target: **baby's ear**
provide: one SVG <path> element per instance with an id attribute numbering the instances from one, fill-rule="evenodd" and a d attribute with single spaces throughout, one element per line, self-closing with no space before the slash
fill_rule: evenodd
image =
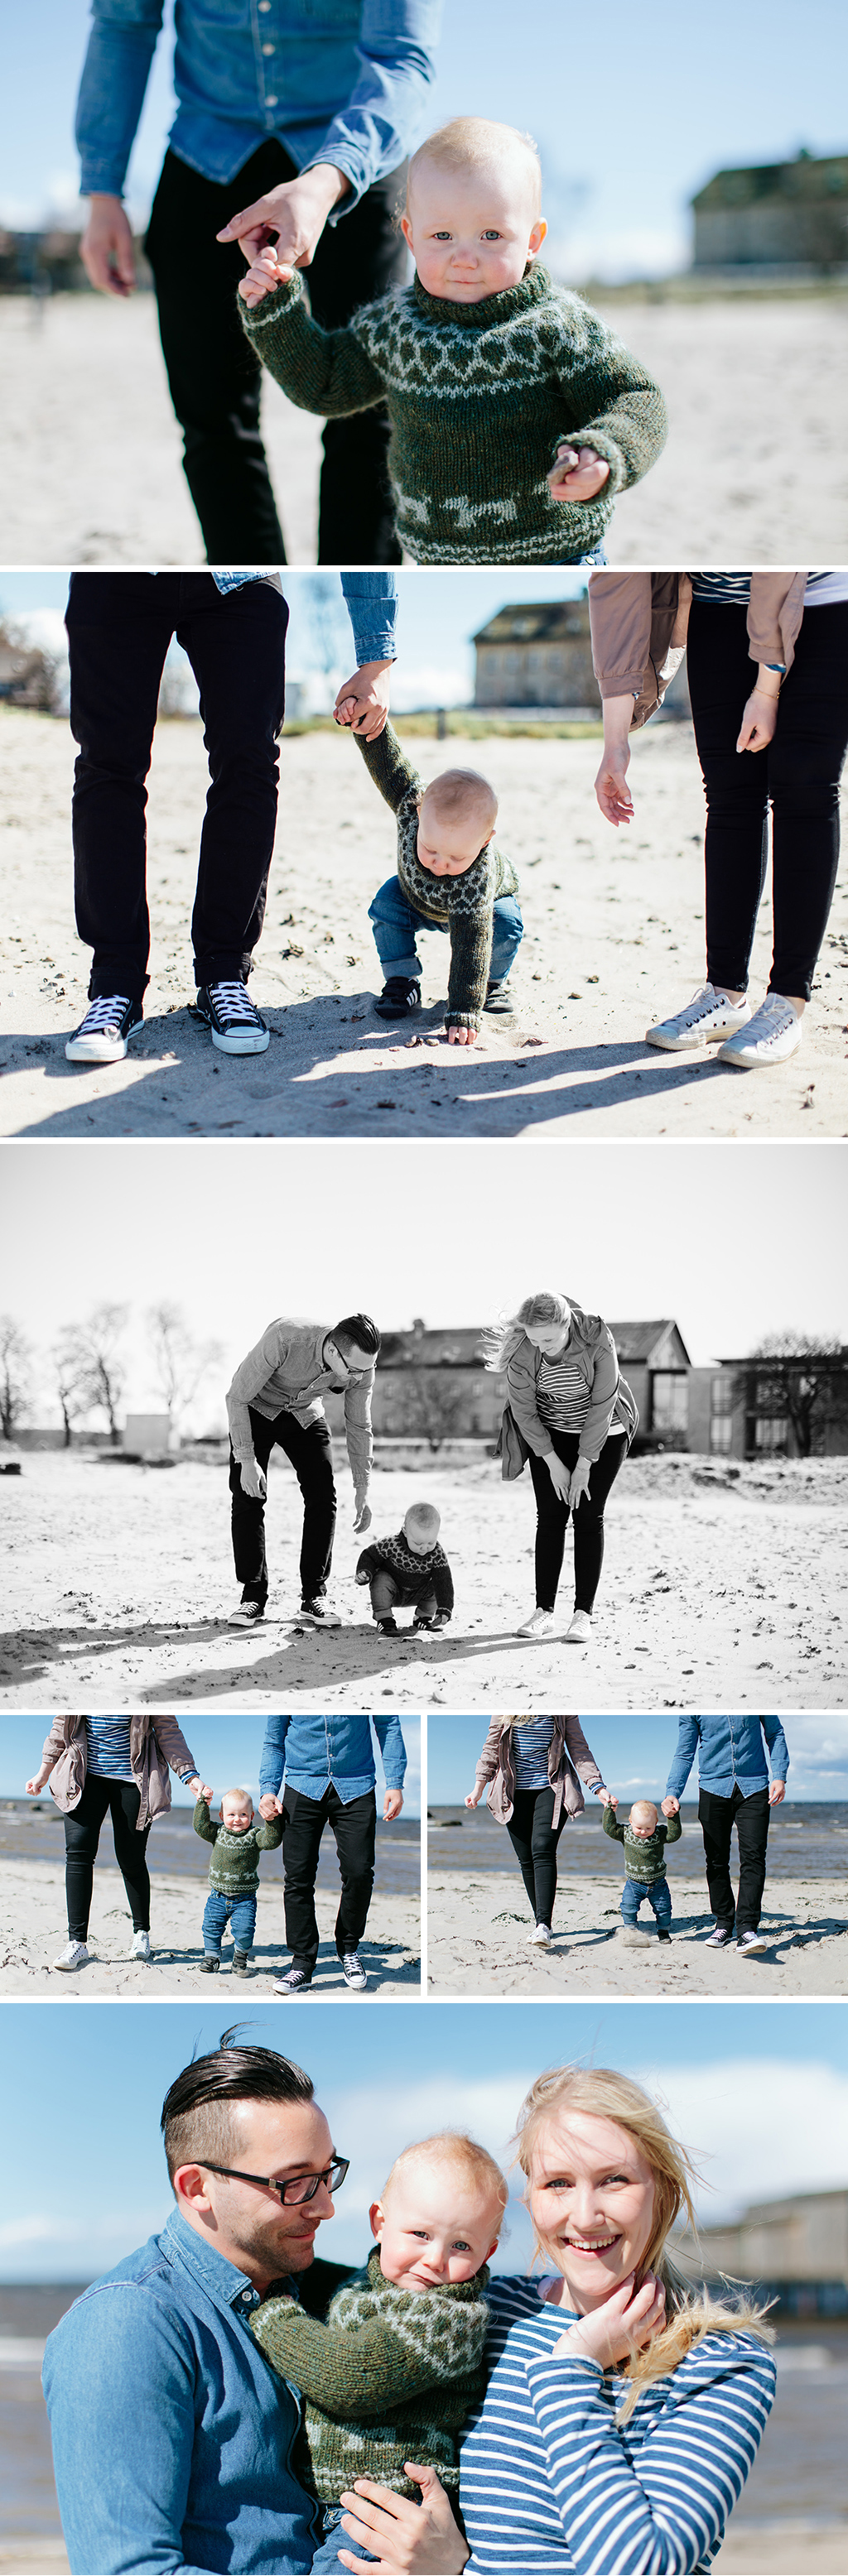
<path id="1" fill-rule="evenodd" d="M 369 2208 L 369 2220 L 374 2238 L 378 2241 L 385 2224 L 385 2215 L 381 2202 L 376 2202 Z"/>

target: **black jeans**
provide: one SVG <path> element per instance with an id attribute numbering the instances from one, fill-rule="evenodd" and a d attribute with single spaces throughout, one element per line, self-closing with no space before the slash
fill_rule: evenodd
<path id="1" fill-rule="evenodd" d="M 111 1815 L 116 1859 L 122 1876 L 131 1913 L 133 1931 L 150 1929 L 150 1882 L 145 1857 L 150 1825 L 139 1832 L 137 1828 L 141 1792 L 133 1781 L 87 1775 L 77 1806 L 65 1815 L 66 1883 L 69 1939 L 82 1942 L 86 1941 L 92 1895 L 94 1862 L 97 1854 L 101 1827 L 108 1811 Z"/>
<path id="2" fill-rule="evenodd" d="M 305 1427 L 287 1410 L 270 1420 L 249 1407 L 255 1457 L 265 1473 L 273 1446 L 280 1446 L 293 1466 L 305 1505 L 299 1566 L 302 1596 L 307 1601 L 323 1594 L 331 1566 L 336 1517 L 336 1492 L 333 1472 L 331 1439 L 326 1421 L 320 1420 Z M 256 1599 L 264 1609 L 269 1589 L 265 1543 L 265 1505 L 244 1493 L 241 1483 L 240 1464 L 230 1451 L 231 1524 L 236 1575 L 242 1586 L 242 1600 Z"/>
<path id="3" fill-rule="evenodd" d="M 768 1791 L 764 1788 L 744 1798 L 737 1784 L 728 1800 L 701 1788 L 699 1799 L 699 1818 L 703 1834 L 710 1905 L 718 1926 L 733 1931 L 735 1918 L 737 1933 L 758 1930 L 766 1870 L 766 1856 L 770 1809 Z M 736 1822 L 739 1856 L 739 1890 L 735 1908 L 730 1876 L 731 1833 Z"/>
<path id="4" fill-rule="evenodd" d="M 745 606 L 694 601 L 691 608 L 687 644 L 687 666 L 696 740 L 707 800 L 706 857 L 707 974 L 712 983 L 744 991 L 767 866 L 769 801 L 772 809 L 773 957 L 769 990 L 810 999 L 815 968 L 830 911 L 839 857 L 839 783 L 848 737 L 848 602 L 806 607 L 792 667 L 781 689 L 775 737 L 764 752 L 738 754 L 735 747 L 744 707 L 756 679 L 756 667 L 749 656 Z"/>
<path id="5" fill-rule="evenodd" d="M 156 284 L 160 334 L 173 405 L 184 434 L 184 469 L 211 564 L 280 565 L 287 559 L 260 431 L 261 366 L 241 327 L 237 289 L 247 267 L 239 244 L 220 245 L 214 236 L 228 220 L 272 187 L 296 177 L 296 164 L 274 138 L 264 142 L 226 186 L 205 179 L 168 150 L 155 196 L 146 245 Z M 389 418 L 383 406 L 326 424 L 321 478 L 318 561 L 329 565 L 400 563 L 387 470 Z M 404 188 L 405 165 L 369 189 L 354 209 L 322 233 L 306 277 L 313 316 L 325 328 L 345 326 L 358 307 L 381 295 L 405 275 L 405 247 L 393 221 L 395 203 Z"/>
<path id="6" fill-rule="evenodd" d="M 557 1881 L 557 1846 L 566 1821 L 566 1812 L 563 1804 L 558 1828 L 553 1827 L 554 1795 L 553 1787 L 537 1790 L 515 1790 L 512 1815 L 506 1828 L 519 1863 L 525 1888 L 536 1920 L 551 1928 Z"/>
<path id="7" fill-rule="evenodd" d="M 73 577 L 67 613 L 71 677 L 70 721 L 78 745 L 73 802 L 76 919 L 79 935 L 94 951 L 88 994 L 124 993 L 139 1003 L 146 987 L 150 932 L 146 887 L 146 787 L 163 665 L 173 635 L 183 644 L 198 682 L 211 781 L 202 831 L 192 931 L 197 984 L 249 975 L 253 948 L 260 937 L 276 825 L 279 735 L 283 720 L 287 603 L 269 583 L 259 580 L 222 595 L 210 574 L 202 573 L 80 573 Z"/>
<path id="8" fill-rule="evenodd" d="M 627 1453 L 626 1434 L 610 1434 L 590 1470 L 589 1487 L 573 1515 L 575 1608 L 591 1614 L 599 1583 L 604 1553 L 604 1507 L 609 1490 Z M 555 1605 L 561 1572 L 569 1510 L 555 1490 L 545 1460 L 531 1453 L 529 1462 L 537 1506 L 535 1561 L 537 1606 L 551 1612 Z M 572 1473 L 579 1453 L 579 1435 L 552 1430 L 550 1435 L 555 1454 Z"/>
<path id="9" fill-rule="evenodd" d="M 355 1951 L 364 1932 L 374 1881 L 376 1822 L 376 1792 L 370 1791 L 345 1804 L 331 1783 L 319 1802 L 289 1788 L 285 1789 L 283 1850 L 286 1939 L 292 1954 L 292 1964 L 312 1974 L 318 1957 L 319 1933 L 315 1911 L 314 1892 L 320 1846 L 325 1825 L 330 1821 L 336 1842 L 343 1890 L 334 1932 L 338 1956 Z"/>

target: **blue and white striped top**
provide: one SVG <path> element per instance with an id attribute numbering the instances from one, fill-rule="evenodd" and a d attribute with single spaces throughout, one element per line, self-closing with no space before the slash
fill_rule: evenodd
<path id="1" fill-rule="evenodd" d="M 88 1716 L 84 1720 L 88 1745 L 87 1770 L 89 1775 L 130 1781 L 133 1777 L 130 1758 L 130 1719 L 111 1716 Z"/>
<path id="2" fill-rule="evenodd" d="M 693 598 L 703 603 L 734 604 L 747 605 L 750 597 L 751 572 L 742 571 L 710 572 L 699 570 L 691 573 Z M 808 571 L 804 596 L 804 607 L 848 601 L 848 572 L 844 569 Z"/>
<path id="3" fill-rule="evenodd" d="M 460 2502 L 472 2554 L 465 2576 L 694 2576 L 710 2568 L 755 2456 L 774 2397 L 775 2367 L 770 2350 L 746 2332 L 705 2335 L 673 2372 L 644 2391 L 623 2430 L 615 2420 L 628 2383 L 588 2360 L 552 2358 L 552 2347 L 573 2319 L 573 2311 L 545 2304 L 533 2280 L 494 2279 L 487 2294 L 493 2317 L 487 2357 L 492 2373 L 483 2405 L 462 2446 Z"/>

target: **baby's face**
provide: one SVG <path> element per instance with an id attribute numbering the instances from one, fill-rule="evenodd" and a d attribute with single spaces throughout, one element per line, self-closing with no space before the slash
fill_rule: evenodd
<path id="1" fill-rule="evenodd" d="M 647 1816 L 643 1814 L 639 1816 L 631 1812 L 630 1819 L 630 1830 L 637 1839 L 650 1839 L 656 1830 L 657 1822 L 656 1810 L 651 1810 Z"/>
<path id="2" fill-rule="evenodd" d="M 437 877 L 459 876 L 469 869 L 491 839 L 494 827 L 483 836 L 479 815 L 446 820 L 426 790 L 418 805 L 417 855 L 421 864 Z"/>
<path id="3" fill-rule="evenodd" d="M 382 2276 L 412 2293 L 471 2279 L 495 2250 L 500 2211 L 493 2196 L 469 2183 L 450 2163 L 421 2163 L 402 2167 L 383 2203 L 374 2204 L 370 2212 L 372 2231 L 379 2239 Z"/>
<path id="4" fill-rule="evenodd" d="M 408 212 L 401 222 L 423 289 L 438 299 L 471 304 L 520 283 L 529 258 L 539 250 L 548 227 L 533 213 L 531 175 L 520 155 L 513 162 L 508 156 L 502 167 L 471 167 L 464 171 L 450 171 L 425 159 L 415 171 Z"/>
<path id="5" fill-rule="evenodd" d="M 405 1532 L 406 1542 L 411 1552 L 422 1557 L 430 1553 L 436 1543 L 437 1531 L 427 1534 L 417 1533 L 406 1527 Z"/>
<path id="6" fill-rule="evenodd" d="M 221 1803 L 221 1820 L 227 1830 L 236 1834 L 248 1831 L 253 1823 L 253 1809 L 252 1802 L 244 1803 L 226 1798 Z"/>

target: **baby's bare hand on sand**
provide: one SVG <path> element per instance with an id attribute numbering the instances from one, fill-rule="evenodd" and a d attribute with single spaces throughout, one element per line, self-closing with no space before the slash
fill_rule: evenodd
<path id="1" fill-rule="evenodd" d="M 477 1032 L 469 1027 L 453 1024 L 448 1027 L 447 1035 L 449 1043 L 471 1046 L 476 1043 Z"/>
<path id="2" fill-rule="evenodd" d="M 591 447 L 582 447 L 578 450 L 566 445 L 560 445 L 555 464 L 547 476 L 548 484 L 554 499 L 564 501 L 585 501 L 594 497 L 609 477 L 610 467 Z"/>

